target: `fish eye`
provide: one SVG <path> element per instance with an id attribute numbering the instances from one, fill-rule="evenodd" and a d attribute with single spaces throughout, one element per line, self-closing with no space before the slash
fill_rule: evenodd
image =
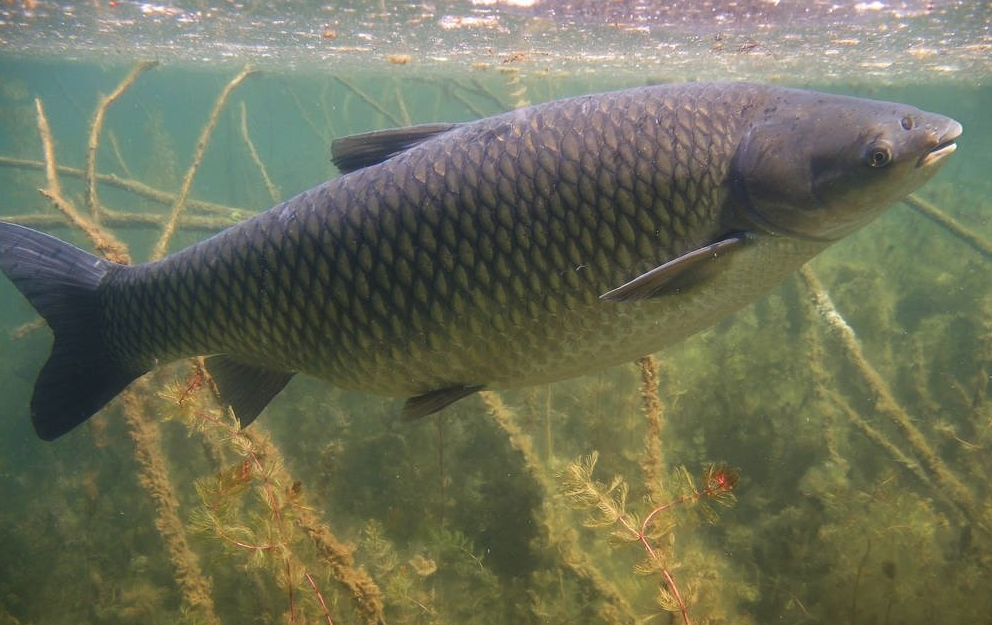
<path id="1" fill-rule="evenodd" d="M 867 158 L 869 165 L 874 168 L 879 168 L 887 166 L 891 162 L 892 158 L 891 150 L 887 145 L 881 144 L 874 144 L 869 150 Z"/>
<path id="2" fill-rule="evenodd" d="M 906 116 L 901 119 L 901 126 L 906 130 L 912 130 L 915 124 L 914 120 L 911 116 Z"/>

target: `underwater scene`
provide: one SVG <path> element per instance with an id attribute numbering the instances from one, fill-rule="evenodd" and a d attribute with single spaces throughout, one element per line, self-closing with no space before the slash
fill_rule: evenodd
<path id="1" fill-rule="evenodd" d="M 32 388 L 52 346 L 52 332 L 8 279 L 0 277 L 0 625 L 95 624 L 778 624 L 910 625 L 992 623 L 992 2 L 558 2 L 531 0 L 434 2 L 53 2 L 21 0 L 0 4 L 0 220 L 30 226 L 100 255 L 137 263 L 178 251 L 340 174 L 331 161 L 331 141 L 348 135 L 421 123 L 467 121 L 561 98 L 649 84 L 703 80 L 746 80 L 903 103 L 954 118 L 964 127 L 955 152 L 932 180 L 867 226 L 836 243 L 752 305 L 662 352 L 574 379 L 510 390 L 485 390 L 412 423 L 400 418 L 403 400 L 341 389 L 298 375 L 246 429 L 220 405 L 201 360 L 161 364 L 82 425 L 52 443 L 38 439 L 31 422 Z"/>

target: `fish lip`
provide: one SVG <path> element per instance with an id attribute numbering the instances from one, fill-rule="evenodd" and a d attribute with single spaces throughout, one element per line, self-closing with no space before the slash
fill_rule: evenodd
<path id="1" fill-rule="evenodd" d="M 937 139 L 937 143 L 928 151 L 921 156 L 918 160 L 916 166 L 918 168 L 926 167 L 935 164 L 951 154 L 956 150 L 956 145 L 955 140 L 962 134 L 963 128 L 960 123 L 953 121 L 941 136 Z"/>

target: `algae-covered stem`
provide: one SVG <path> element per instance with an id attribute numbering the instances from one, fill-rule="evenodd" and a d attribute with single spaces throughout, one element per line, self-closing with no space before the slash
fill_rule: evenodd
<path id="1" fill-rule="evenodd" d="M 185 176 L 169 217 L 161 236 L 154 249 L 152 259 L 162 259 L 167 253 L 169 241 L 175 231 L 186 205 L 186 200 L 190 191 L 194 177 L 202 161 L 214 129 L 221 113 L 229 97 L 230 93 L 248 77 L 258 72 L 250 66 L 246 66 L 242 71 L 229 82 L 221 92 L 201 133 L 195 149 L 193 158 Z"/>
<path id="2" fill-rule="evenodd" d="M 118 165 L 126 176 L 130 178 L 133 177 L 129 166 L 124 158 L 117 136 L 113 131 L 109 131 L 108 136 L 111 146 L 111 148 Z"/>
<path id="3" fill-rule="evenodd" d="M 300 492 L 294 507 L 294 522 L 312 541 L 317 553 L 331 571 L 333 578 L 350 591 L 356 609 L 367 625 L 377 625 L 385 622 L 384 609 L 384 597 L 380 588 L 364 569 L 355 567 L 353 554 L 354 548 L 341 543 L 328 526 L 321 522 L 310 506 L 306 505 Z M 254 458 L 265 458 L 265 467 L 259 466 L 260 475 L 268 475 L 274 483 L 294 484 L 295 480 L 287 470 L 281 453 L 265 432 L 262 426 L 232 432 L 232 436 L 243 437 L 254 451 Z M 278 531 L 289 531 L 290 527 L 280 527 Z M 322 595 L 318 594 L 319 602 L 323 603 Z"/>
<path id="4" fill-rule="evenodd" d="M 80 214 L 72 203 L 63 196 L 58 174 L 54 148 L 54 142 L 41 98 L 35 98 L 38 129 L 42 141 L 45 158 L 45 168 L 47 188 L 39 190 L 72 224 L 84 232 L 107 259 L 119 263 L 126 264 L 130 263 L 130 257 L 126 246 L 112 234 L 103 230 Z"/>
<path id="5" fill-rule="evenodd" d="M 959 223 L 949 215 L 932 203 L 913 194 L 902 200 L 911 208 L 934 222 L 963 241 L 970 247 L 979 253 L 987 260 L 992 261 L 992 244 Z"/>
<path id="6" fill-rule="evenodd" d="M 837 413 L 842 413 L 870 441 L 887 452 L 897 462 L 910 471 L 925 485 L 932 486 L 932 482 L 919 463 L 905 454 L 880 431 L 862 417 L 840 393 L 828 388 L 826 382 L 831 378 L 824 366 L 825 349 L 818 329 L 823 307 L 821 303 L 825 298 L 829 301 L 829 295 L 824 292 L 816 292 L 805 282 L 807 289 L 806 296 L 800 298 L 806 318 L 806 328 L 803 341 L 808 345 L 806 367 L 810 378 L 814 384 L 814 393 L 818 400 L 824 404 L 823 421 L 826 445 L 831 458 L 836 462 L 845 463 L 838 448 L 838 442 L 835 434 L 834 417 Z M 804 268 L 802 278 L 815 277 L 808 268 Z"/>
<path id="7" fill-rule="evenodd" d="M 867 438 L 876 445 L 889 453 L 892 458 L 911 472 L 926 486 L 932 487 L 933 483 L 929 476 L 917 462 L 905 454 L 880 431 L 874 427 L 858 414 L 840 394 L 832 391 L 825 391 L 825 400 L 831 403 L 847 416 L 848 420 Z"/>
<path id="8" fill-rule="evenodd" d="M 640 394 L 642 398 L 645 421 L 644 448 L 644 455 L 641 462 L 646 488 L 650 502 L 659 503 L 665 498 L 662 475 L 665 467 L 661 442 L 662 434 L 663 406 L 658 393 L 658 365 L 653 356 L 649 355 L 637 360 L 641 376 Z"/>
<path id="9" fill-rule="evenodd" d="M 563 562 L 580 578 L 588 581 L 617 612 L 609 622 L 617 624 L 636 621 L 633 609 L 616 587 L 599 569 L 588 555 L 579 545 L 575 534 L 559 512 L 554 500 L 555 485 L 540 462 L 531 437 L 522 431 L 517 421 L 515 411 L 505 405 L 499 394 L 493 391 L 481 391 L 480 395 L 494 419 L 508 437 L 511 446 L 521 454 L 525 466 L 541 490 L 544 503 L 541 509 L 544 523 L 548 530 L 548 540 L 562 555 Z"/>
<path id="10" fill-rule="evenodd" d="M 120 212 L 103 209 L 101 225 L 107 227 L 146 228 L 161 230 L 165 222 L 165 216 L 153 214 Z M 187 232 L 200 232 L 208 234 L 213 234 L 230 226 L 233 221 L 219 217 L 213 217 L 197 215 L 184 215 L 180 220 L 180 228 Z M 62 226 L 66 225 L 66 219 L 61 215 L 43 215 L 31 213 L 5 216 L 3 220 L 25 226 L 44 229 Z"/>
<path id="11" fill-rule="evenodd" d="M 133 68 L 112 93 L 100 99 L 90 126 L 90 131 L 85 162 L 86 204 L 95 223 L 100 223 L 100 211 L 96 188 L 96 156 L 98 151 L 100 136 L 107 110 L 127 89 L 131 87 L 140 75 L 158 65 L 158 61 L 143 61 Z"/>
<path id="12" fill-rule="evenodd" d="M 139 181 L 128 178 L 122 178 L 113 174 L 96 173 L 93 179 L 102 184 L 129 192 L 141 197 L 166 206 L 172 206 L 176 200 L 176 195 L 162 191 Z M 235 217 L 240 220 L 243 209 L 200 200 L 188 199 L 187 206 L 205 212 L 223 215 L 229 218 L 228 226 Z M 46 170 L 46 162 L 28 159 L 21 159 L 4 156 L 0 156 L 0 167 L 7 167 L 32 170 Z M 56 164 L 56 171 L 59 176 L 77 178 L 84 178 L 85 173 L 83 169 Z M 21 223 L 15 217 L 5 216 L 3 220 Z M 106 217 L 111 212 L 104 208 L 101 216 Z"/>
<path id="13" fill-rule="evenodd" d="M 153 501 L 157 511 L 156 526 L 166 544 L 185 603 L 190 608 L 194 610 L 197 618 L 210 625 L 219 625 L 220 621 L 215 612 L 210 581 L 203 575 L 197 556 L 190 547 L 186 537 L 184 525 L 179 516 L 179 502 L 171 482 L 161 446 L 161 436 L 155 420 L 146 414 L 145 397 L 147 393 L 147 383 L 143 379 L 123 395 L 123 413 L 132 439 L 135 445 L 135 457 L 141 469 L 140 481 Z"/>
<path id="14" fill-rule="evenodd" d="M 963 514 L 970 523 L 987 530 L 981 521 L 981 516 L 970 493 L 931 448 L 925 437 L 913 423 L 911 417 L 897 402 L 888 386 L 878 373 L 865 358 L 853 331 L 837 310 L 815 275 L 808 266 L 803 266 L 799 271 L 803 281 L 813 298 L 821 319 L 828 324 L 843 349 L 843 353 L 867 383 L 873 397 L 875 410 L 890 419 L 905 437 L 927 471 L 941 488 L 947 497 Z"/>

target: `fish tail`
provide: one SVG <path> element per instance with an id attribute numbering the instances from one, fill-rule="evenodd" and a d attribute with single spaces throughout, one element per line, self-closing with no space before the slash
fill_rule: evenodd
<path id="1" fill-rule="evenodd" d="M 104 260 L 49 235 L 15 224 L 0 222 L 0 268 L 47 322 L 55 335 L 52 350 L 36 381 L 31 406 L 32 421 L 38 436 L 45 440 L 54 440 L 85 421 L 145 371 L 137 371 L 114 358 L 106 339 L 99 286 L 110 271 L 125 270 L 123 266 Z"/>

